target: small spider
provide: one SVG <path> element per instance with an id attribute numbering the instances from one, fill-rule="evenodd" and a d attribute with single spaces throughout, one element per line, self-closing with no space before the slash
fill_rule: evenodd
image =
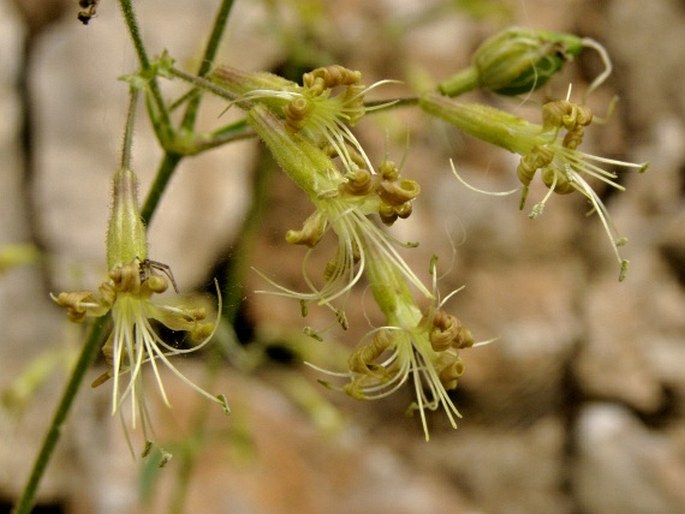
<path id="1" fill-rule="evenodd" d="M 151 260 L 146 258 L 140 262 L 139 267 L 140 279 L 141 283 L 151 276 L 155 274 L 155 272 L 161 272 L 169 279 L 175 292 L 179 294 L 179 291 L 172 272 L 169 265 L 156 261 Z"/>

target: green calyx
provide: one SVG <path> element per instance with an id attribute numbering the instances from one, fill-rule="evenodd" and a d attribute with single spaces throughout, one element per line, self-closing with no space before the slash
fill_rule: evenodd
<path id="1" fill-rule="evenodd" d="M 146 229 L 140 216 L 138 202 L 138 181 L 134 172 L 126 168 L 121 168 L 115 172 L 113 179 L 113 199 L 111 215 L 109 220 L 107 234 L 107 263 L 110 270 L 129 263 L 136 259 L 143 260 L 147 258 L 147 246 Z"/>

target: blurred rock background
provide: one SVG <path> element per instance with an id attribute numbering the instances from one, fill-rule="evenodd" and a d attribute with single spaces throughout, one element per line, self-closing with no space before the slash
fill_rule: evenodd
<path id="1" fill-rule="evenodd" d="M 488 191 L 515 188 L 516 159 L 409 109 L 366 118 L 357 129 L 373 160 L 405 158 L 403 173 L 423 184 L 412 217 L 392 229 L 399 238 L 422 243 L 406 257 L 417 270 L 427 269 L 431 254 L 440 256 L 442 294 L 466 284 L 449 306 L 480 340 L 498 337 L 494 344 L 462 353 L 468 370 L 453 397 L 464 417 L 454 432 L 438 412 L 430 416 L 431 442 L 425 444 L 418 419 L 403 415 L 412 395 L 406 390 L 385 401 L 364 404 L 321 389 L 292 344 L 317 363 L 340 365 L 340 355 L 363 335 L 375 314 L 362 286 L 349 301 L 350 331 L 331 330 L 323 343 L 299 341 L 303 323 L 296 302 L 252 293 L 267 286 L 255 272 L 246 272 L 238 329 L 247 353 L 222 367 L 216 387 L 226 393 L 234 413 L 229 419 L 211 412 L 201 434 L 192 427 L 199 408 L 193 392 L 169 379 L 174 410 L 154 410 L 159 437 L 176 456 L 161 473 L 130 459 L 118 422 L 110 418 L 107 388 L 82 391 L 41 488 L 39 512 L 90 513 L 170 512 L 301 513 L 665 513 L 685 512 L 685 66 L 685 3 L 677 0 L 590 0 L 236 1 L 219 61 L 247 69 L 288 71 L 336 62 L 362 71 L 367 84 L 383 78 L 399 79 L 415 88 L 429 87 L 466 63 L 482 39 L 511 24 L 571 32 L 601 41 L 612 56 L 615 69 L 610 81 L 587 100 L 600 117 L 615 93 L 621 101 L 607 125 L 588 128 L 583 149 L 604 156 L 652 164 L 646 175 L 621 175 L 626 192 L 600 191 L 617 225 L 630 241 L 623 253 L 632 261 L 626 282 L 618 284 L 615 261 L 596 217 L 584 217 L 585 203 L 574 195 L 553 198 L 539 220 L 518 211 L 518 197 L 490 198 L 465 189 L 450 173 L 449 157 L 469 182 Z M 77 1 L 0 0 L 0 249 L 18 242 L 40 250 L 23 265 L 0 271 L 0 387 L 4 391 L 0 422 L 0 512 L 9 507 L 24 483 L 82 334 L 51 304 L 47 292 L 95 287 L 102 279 L 110 177 L 117 164 L 126 102 L 126 85 L 117 78 L 138 68 L 115 1 L 101 0 L 96 18 L 86 27 L 76 21 Z M 252 142 L 233 144 L 184 161 L 150 227 L 152 258 L 169 263 L 183 291 L 206 288 L 231 259 L 251 198 L 259 147 Z M 301 285 L 301 249 L 284 245 L 285 230 L 298 227 L 310 212 L 294 187 L 278 173 L 271 175 L 258 239 L 252 244 L 249 264 L 286 284 Z M 195 69 L 218 1 L 150 0 L 136 4 L 150 54 L 167 49 L 183 69 Z M 569 81 L 580 92 L 601 68 L 597 56 L 587 51 L 533 101 L 565 95 Z M 141 109 L 134 146 L 134 166 L 147 192 L 161 154 Z M 515 100 L 473 92 L 467 97 L 528 116 L 537 112 Z M 202 110 L 201 127 L 217 127 L 223 104 L 210 99 Z M 202 358 L 183 361 L 185 372 L 203 381 Z M 257 367 L 248 363 L 251 347 L 266 348 L 270 358 Z M 307 322 L 321 327 L 331 322 L 328 312 L 313 312 Z M 392 86 L 386 94 L 409 94 L 406 87 Z"/>

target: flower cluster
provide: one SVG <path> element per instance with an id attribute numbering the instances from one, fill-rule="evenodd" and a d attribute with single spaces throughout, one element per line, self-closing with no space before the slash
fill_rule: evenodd
<path id="1" fill-rule="evenodd" d="M 319 289 L 306 277 L 312 293 L 298 293 L 280 288 L 282 292 L 302 300 L 331 305 L 331 301 L 345 294 L 363 275 L 369 246 L 373 246 L 384 259 L 393 262 L 405 275 L 406 279 L 426 295 L 430 293 L 398 254 L 393 241 L 367 217 L 376 213 L 384 223 L 389 225 L 412 214 L 412 200 L 421 192 L 418 182 L 402 178 L 396 164 L 385 160 L 375 169 L 362 147 L 349 128 L 365 113 L 363 95 L 370 89 L 360 84 L 361 74 L 338 66 L 315 69 L 304 75 L 302 86 L 266 75 L 264 85 L 281 84 L 277 89 L 260 88 L 248 90 L 235 102 L 248 110 L 248 120 L 290 178 L 307 194 L 315 209 L 301 229 L 287 231 L 286 241 L 314 248 L 328 230 L 332 230 L 339 242 L 337 253 L 325 270 L 325 285 Z M 214 73 L 234 94 L 247 84 L 253 88 L 264 74 L 248 75 L 222 66 Z"/>
<path id="2" fill-rule="evenodd" d="M 412 378 L 416 395 L 415 407 L 419 410 L 427 440 L 428 428 L 425 410 L 443 407 L 452 425 L 459 414 L 446 392 L 453 388 L 464 369 L 457 350 L 474 345 L 471 334 L 457 319 L 445 312 L 435 293 L 427 288 L 399 254 L 396 243 L 369 216 L 376 215 L 387 226 L 411 214 L 413 201 L 421 191 L 417 182 L 401 177 L 399 168 L 387 159 L 375 168 L 350 129 L 365 112 L 363 96 L 369 89 L 360 84 L 361 73 L 332 65 L 305 74 L 301 86 L 270 75 L 245 73 L 222 67 L 213 74 L 236 97 L 235 104 L 248 111 L 248 120 L 288 176 L 307 194 L 315 209 L 300 230 L 291 230 L 285 235 L 288 242 L 314 248 L 326 232 L 332 232 L 338 240 L 338 250 L 323 272 L 324 286 L 319 286 L 304 272 L 310 292 L 293 291 L 270 281 L 278 294 L 294 298 L 303 303 L 313 302 L 333 308 L 341 321 L 346 317 L 332 302 L 347 294 L 364 275 L 386 320 L 385 326 L 370 331 L 350 357 L 348 371 L 343 373 L 322 371 L 349 381 L 342 389 L 355 398 L 372 400 L 388 396 Z M 431 308 L 421 310 L 413 295 L 412 288 L 430 302 Z M 261 79 L 264 87 L 255 87 Z"/>
<path id="3" fill-rule="evenodd" d="M 584 130 L 592 121 L 592 113 L 587 107 L 573 103 L 567 99 L 547 102 L 542 109 L 542 124 L 536 124 L 489 106 L 469 103 L 460 103 L 438 94 L 430 93 L 421 97 L 420 104 L 424 111 L 450 122 L 468 134 L 521 155 L 521 159 L 516 171 L 523 188 L 521 208 L 525 205 L 528 187 L 539 169 L 543 183 L 550 189 L 546 196 L 533 207 L 529 217 L 534 218 L 540 215 L 552 193 L 565 194 L 577 191 L 587 199 L 591 206 L 591 211 L 597 214 L 610 241 L 620 269 L 619 280 L 624 280 L 629 262 L 620 256 L 618 248 L 626 243 L 627 239 L 619 234 L 605 206 L 587 179 L 595 179 L 623 192 L 624 187 L 617 182 L 618 175 L 613 171 L 605 170 L 602 165 L 645 171 L 648 165 L 628 162 L 587 154 L 578 149 L 583 140 Z"/>

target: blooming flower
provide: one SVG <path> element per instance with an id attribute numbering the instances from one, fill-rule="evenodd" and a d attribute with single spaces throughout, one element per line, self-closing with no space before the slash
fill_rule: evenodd
<path id="1" fill-rule="evenodd" d="M 592 122 L 592 114 L 589 109 L 566 100 L 558 100 L 545 103 L 542 112 L 543 124 L 536 124 L 486 105 L 459 103 L 440 95 L 431 93 L 421 97 L 420 105 L 426 112 L 446 120 L 473 136 L 521 155 L 521 161 L 516 171 L 523 188 L 521 208 L 525 205 L 528 189 L 537 171 L 541 171 L 542 181 L 550 189 L 543 199 L 533 207 L 529 217 L 534 218 L 540 215 L 552 193 L 565 194 L 577 191 L 587 199 L 591 206 L 591 211 L 597 214 L 610 241 L 620 269 L 619 280 L 624 280 L 629 262 L 620 256 L 619 247 L 626 243 L 627 239 L 620 235 L 602 201 L 587 180 L 595 179 L 621 191 L 626 189 L 616 181 L 619 175 L 600 166 L 604 165 L 638 169 L 641 173 L 648 167 L 647 163 L 639 164 L 601 157 L 582 152 L 578 148 L 582 141 L 585 127 Z"/>
<path id="2" fill-rule="evenodd" d="M 301 230 L 291 230 L 285 235 L 289 243 L 314 247 L 328 230 L 332 230 L 338 241 L 338 250 L 324 272 L 325 285 L 317 287 L 305 270 L 305 278 L 311 293 L 300 293 L 272 283 L 281 294 L 306 302 L 312 301 L 331 307 L 331 302 L 347 293 L 361 278 L 370 258 L 382 259 L 393 264 L 402 273 L 404 278 L 427 297 L 432 295 L 399 254 L 392 239 L 367 217 L 374 212 L 390 223 L 401 216 L 406 217 L 411 211 L 411 202 L 421 189 L 413 180 L 400 180 L 397 168 L 387 161 L 380 167 L 381 173 L 372 175 L 369 171 L 356 167 L 342 174 L 332 159 L 326 153 L 298 134 L 291 133 L 284 122 L 263 106 L 257 106 L 249 111 L 248 119 L 290 177 L 307 192 L 316 210 L 308 219 Z"/>
<path id="3" fill-rule="evenodd" d="M 235 104 L 248 110 L 248 119 L 288 175 L 308 196 L 316 210 L 305 222 L 301 230 L 290 230 L 286 235 L 287 242 L 314 248 L 328 230 L 336 235 L 339 243 L 337 252 L 324 273 L 325 284 L 319 287 L 306 271 L 307 257 L 303 262 L 303 273 L 310 292 L 304 293 L 291 290 L 272 282 L 280 294 L 306 302 L 312 301 L 333 308 L 332 301 L 345 295 L 362 276 L 367 259 L 366 248 L 370 245 L 375 246 L 383 258 L 394 261 L 408 280 L 426 295 L 430 293 L 398 254 L 393 241 L 369 219 L 368 215 L 376 213 L 386 225 L 411 214 L 413 200 L 421 190 L 415 181 L 401 178 L 399 171 L 393 163 L 386 161 L 376 170 L 350 129 L 365 113 L 364 94 L 381 83 L 367 88 L 361 84 L 361 74 L 336 65 L 317 69 L 303 75 L 303 86 L 270 74 L 248 73 L 224 66 L 215 70 L 213 77 L 235 97 Z"/>
<path id="4" fill-rule="evenodd" d="M 430 266 L 434 282 L 434 290 L 429 308 L 420 310 L 396 267 L 382 259 L 370 258 L 367 273 L 375 299 L 387 317 L 387 324 L 372 330 L 363 338 L 349 358 L 347 372 L 336 372 L 309 365 L 330 376 L 348 381 L 343 390 L 352 397 L 365 400 L 374 400 L 388 397 L 411 379 L 416 399 L 409 410 L 419 410 L 426 441 L 430 440 L 426 409 L 434 411 L 442 407 L 452 427 L 457 428 L 456 418 L 462 417 L 447 392 L 454 389 L 465 369 L 458 350 L 485 344 L 490 341 L 475 343 L 471 333 L 458 319 L 444 310 L 444 305 L 457 290 L 441 301 L 436 290 L 436 272 L 435 265 Z M 322 381 L 325 386 L 332 386 L 328 382 Z"/>
<path id="5" fill-rule="evenodd" d="M 175 287 L 173 279 L 166 266 L 146 258 L 146 246 L 145 229 L 138 214 L 136 199 L 137 179 L 132 171 L 123 168 L 114 174 L 114 203 L 108 231 L 108 262 L 110 266 L 109 279 L 102 284 L 97 295 L 89 291 L 63 292 L 53 298 L 58 305 L 65 307 L 70 320 L 79 322 L 90 316 L 103 316 L 110 311 L 112 318 L 112 331 L 103 348 L 110 369 L 93 382 L 94 388 L 112 378 L 112 415 L 119 414 L 130 446 L 123 405 L 129 400 L 130 427 L 135 430 L 139 419 L 148 451 L 152 432 L 150 416 L 146 403 L 142 365 L 149 363 L 155 377 L 160 395 L 168 407 L 170 402 L 162 381 L 159 366 L 160 361 L 175 375 L 202 395 L 219 404 L 229 413 L 228 406 L 224 395 L 213 396 L 185 377 L 170 361 L 171 356 L 189 353 L 198 350 L 208 343 L 214 334 L 219 320 L 207 321 L 204 309 L 160 304 L 152 301 L 152 297 L 167 290 L 170 283 Z M 189 348 L 181 348 L 164 341 L 153 324 L 158 323 L 174 331 L 186 332 L 195 344 Z"/>
<path id="6" fill-rule="evenodd" d="M 368 87 L 361 84 L 362 73 L 337 65 L 333 65 L 315 69 L 303 75 L 302 85 L 268 73 L 248 73 L 226 66 L 219 67 L 211 74 L 214 80 L 236 97 L 235 104 L 248 108 L 255 102 L 268 106 L 272 112 L 281 113 L 287 126 L 319 146 L 327 145 L 332 153 L 341 159 L 344 168 L 348 170 L 360 165 L 373 172 L 373 167 L 360 144 L 349 128 L 354 125 L 369 111 L 364 104 L 364 96 L 371 90 L 394 81 L 389 80 L 379 81 Z"/>

